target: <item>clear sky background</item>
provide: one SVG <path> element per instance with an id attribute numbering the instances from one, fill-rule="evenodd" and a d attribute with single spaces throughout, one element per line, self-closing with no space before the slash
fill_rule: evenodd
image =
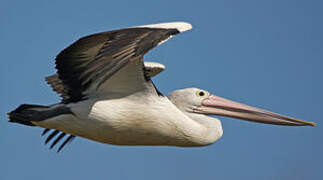
<path id="1" fill-rule="evenodd" d="M 305 179 L 318 180 L 323 179 L 323 94 L 323 22 L 323 0 L 255 0 L 177 1 L 173 0 L 151 1 L 130 0 L 100 1 L 52 1 L 0 0 L 0 76 L 1 80 L 0 97 L 0 180 L 39 179 L 43 180 L 74 179 L 82 180 L 125 179 L 138 180 L 147 179 L 162 180 L 183 179 L 187 180 L 242 179 Z M 199 87 L 210 91 L 214 94 L 308 121 L 317 121 L 318 127 L 282 127 L 251 123 L 234 119 L 221 117 L 224 130 L 224 136 L 213 145 L 199 148 L 155 147 L 122 147 L 102 144 L 79 138 L 74 141 L 58 154 L 44 145 L 44 138 L 40 137 L 42 129 L 8 123 L 5 114 L 22 103 L 51 104 L 58 102 L 59 98 L 44 81 L 44 77 L 55 72 L 54 65 L 54 58 L 62 49 L 80 37 L 93 33 L 137 25 L 149 24 L 170 21 L 186 21 L 193 24 L 193 30 L 175 37 L 166 43 L 150 52 L 144 59 L 151 61 L 157 61 L 166 65 L 167 69 L 154 79 L 156 85 L 165 95 L 176 89 L 191 87 Z"/>

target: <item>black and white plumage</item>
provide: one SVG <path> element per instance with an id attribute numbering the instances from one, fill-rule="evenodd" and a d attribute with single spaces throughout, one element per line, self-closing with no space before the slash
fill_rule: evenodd
<path id="1" fill-rule="evenodd" d="M 218 119 L 206 115 L 212 114 L 239 118 L 251 121 L 273 124 L 302 126 L 307 125 L 313 125 L 315 123 L 298 120 L 224 99 L 197 88 L 189 88 L 172 92 L 168 98 L 162 95 L 156 88 L 150 78 L 161 72 L 165 67 L 159 63 L 143 62 L 143 56 L 151 49 L 180 33 L 191 29 L 192 27 L 189 23 L 181 22 L 175 22 L 133 27 L 89 35 L 78 40 L 58 54 L 56 58 L 57 74 L 46 77 L 46 81 L 62 98 L 61 103 L 49 106 L 30 105 L 24 104 L 8 114 L 10 121 L 31 126 L 39 126 L 45 128 L 42 135 L 49 134 L 45 142 L 47 144 L 52 140 L 51 149 L 61 141 L 58 151 L 77 136 L 108 144 L 123 145 L 164 145 L 188 147 L 193 146 L 202 146 L 214 143 L 223 135 L 221 123 Z"/>
<path id="2" fill-rule="evenodd" d="M 145 68 L 142 61 L 143 55 L 163 41 L 181 32 L 175 28 L 164 29 L 158 28 L 136 27 L 100 33 L 84 37 L 80 39 L 64 50 L 56 56 L 56 66 L 59 79 L 61 79 L 65 87 L 69 97 L 63 103 L 76 102 L 81 100 L 93 93 L 109 93 L 109 89 L 105 87 L 111 87 L 115 88 L 113 84 L 112 76 L 121 69 L 130 63 L 137 67 L 137 70 L 144 74 Z M 127 87 L 139 88 L 135 86 L 129 86 L 128 77 L 121 77 L 123 74 L 119 78 L 127 78 Z M 149 80 L 149 77 L 145 77 L 143 80 Z M 132 80 L 140 80 L 137 78 Z M 137 84 L 137 81 L 132 82 Z"/>

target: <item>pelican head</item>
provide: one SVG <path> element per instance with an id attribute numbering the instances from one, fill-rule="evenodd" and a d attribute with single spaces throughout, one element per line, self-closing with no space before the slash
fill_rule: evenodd
<path id="1" fill-rule="evenodd" d="M 175 104 L 180 110 L 184 112 L 208 115 L 216 115 L 230 117 L 260 123 L 272 124 L 276 125 L 297 126 L 315 126 L 315 122 L 308 122 L 285 116 L 265 110 L 229 100 L 212 94 L 207 91 L 196 88 L 188 88 L 174 91 L 170 93 L 169 98 L 173 104 Z"/>

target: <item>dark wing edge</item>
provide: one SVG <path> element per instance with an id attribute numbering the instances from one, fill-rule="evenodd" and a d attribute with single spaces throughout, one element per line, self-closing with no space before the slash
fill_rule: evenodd
<path id="1" fill-rule="evenodd" d="M 64 103 L 68 101 L 69 97 L 67 89 L 65 88 L 63 83 L 61 79 L 60 80 L 58 74 L 54 74 L 46 77 L 45 76 L 45 80 L 47 83 L 52 89 L 54 91 L 58 94 L 59 94 L 62 99 L 63 104 Z M 162 64 L 155 62 L 144 62 L 144 69 L 145 77 L 147 77 L 149 79 L 157 75 L 165 69 L 165 66 Z"/>
<path id="2" fill-rule="evenodd" d="M 45 80 L 51 87 L 53 91 L 54 91 L 61 96 L 62 100 L 62 104 L 63 103 L 67 102 L 69 98 L 68 91 L 66 87 L 64 87 L 64 85 L 61 79 L 60 80 L 58 74 L 52 74 L 54 75 L 47 76 L 45 79 Z"/>
<path id="3" fill-rule="evenodd" d="M 64 100 L 64 103 L 75 102 L 82 100 L 86 98 L 85 92 L 90 88 L 96 90 L 107 80 L 132 60 L 141 57 L 153 48 L 179 33 L 191 29 L 191 25 L 187 23 L 183 23 L 168 23 L 151 25 L 135 27 L 111 31 L 95 34 L 81 38 L 58 54 L 56 58 L 56 65 L 58 77 L 64 85 L 60 86 L 56 85 L 53 89 L 61 94 Z"/>

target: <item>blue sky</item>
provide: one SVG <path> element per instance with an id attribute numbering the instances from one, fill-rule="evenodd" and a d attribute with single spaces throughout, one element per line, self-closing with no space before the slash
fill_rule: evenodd
<path id="1" fill-rule="evenodd" d="M 269 1 L 259 0 L 177 1 L 164 0 L 160 1 L 55 1 L 44 0 L 40 1 L 0 0 L 0 47 L 1 51 L 0 72 L 1 83 L 0 120 L 0 179 L 6 180 L 21 179 L 40 179 L 44 180 L 59 179 L 164 179 L 211 179 L 323 179 L 322 167 L 323 157 L 322 129 L 323 113 L 323 86 L 322 82 L 323 72 L 323 23 L 322 1 L 316 0 L 273 0 Z M 44 77 L 55 72 L 54 61 L 56 54 L 78 38 L 93 33 L 131 26 L 163 22 L 170 21 L 186 21 L 193 24 L 193 30 L 178 36 L 150 52 L 144 59 L 151 61 L 157 61 L 166 65 L 167 69 L 154 79 L 155 84 L 165 95 L 175 89 L 190 87 L 198 87 L 208 90 L 217 95 L 308 121 L 317 121 L 317 128 L 305 127 L 283 127 L 258 124 L 222 117 L 224 132 L 222 139 L 210 146 L 197 148 L 159 147 L 122 147 L 102 144 L 78 138 L 58 154 L 43 145 L 44 139 L 40 137 L 41 129 L 8 123 L 5 114 L 22 103 L 43 104 L 50 104 L 58 102 L 60 98 L 44 83 Z"/>

